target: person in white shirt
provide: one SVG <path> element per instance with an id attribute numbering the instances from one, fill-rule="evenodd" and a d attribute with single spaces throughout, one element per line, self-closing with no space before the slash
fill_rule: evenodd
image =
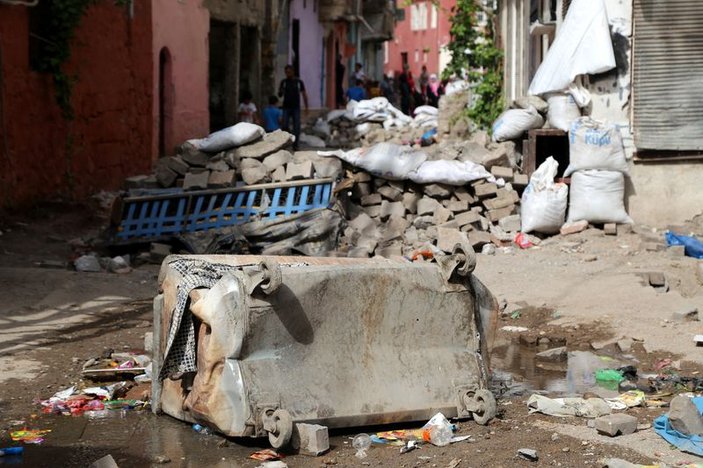
<path id="1" fill-rule="evenodd" d="M 238 111 L 239 122 L 256 123 L 257 119 L 256 115 L 257 111 L 256 105 L 252 101 L 252 94 L 248 91 L 244 91 L 242 94 L 242 101 L 239 106 Z"/>

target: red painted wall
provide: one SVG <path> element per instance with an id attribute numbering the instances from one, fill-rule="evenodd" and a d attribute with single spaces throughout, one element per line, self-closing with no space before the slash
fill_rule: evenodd
<path id="1" fill-rule="evenodd" d="M 387 61 L 384 60 L 384 72 L 387 74 L 392 72 L 397 76 L 402 70 L 401 53 L 407 52 L 409 65 L 416 82 L 421 72 L 422 65 L 426 65 L 430 74 L 435 73 L 439 75 L 440 71 L 440 48 L 449 43 L 450 37 L 450 10 L 456 4 L 456 0 L 440 0 L 437 15 L 437 27 L 433 29 L 431 21 L 431 8 L 432 2 L 426 0 L 422 2 L 415 0 L 413 4 L 425 3 L 427 7 L 427 29 L 412 31 L 411 26 L 411 6 L 405 6 L 405 19 L 396 23 L 393 39 L 387 43 L 388 50 Z M 422 51 L 429 47 L 426 61 Z M 416 49 L 418 53 L 418 60 L 414 59 Z"/>
<path id="2" fill-rule="evenodd" d="M 21 207 L 33 203 L 62 197 L 79 200 L 100 190 L 118 188 L 126 176 L 149 172 L 152 163 L 153 125 L 153 83 L 151 17 L 151 2 L 134 2 L 134 12 L 130 19 L 127 7 L 118 7 L 111 1 L 104 0 L 89 9 L 78 29 L 72 48 L 72 57 L 64 70 L 78 75 L 72 100 L 76 115 L 73 121 L 65 122 L 55 102 L 51 77 L 29 70 L 28 7 L 0 5 L 0 90 L 2 94 L 0 118 L 0 208 Z"/>

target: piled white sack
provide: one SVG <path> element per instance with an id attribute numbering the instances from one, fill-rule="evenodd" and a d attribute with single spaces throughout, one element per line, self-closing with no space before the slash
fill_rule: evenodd
<path id="1" fill-rule="evenodd" d="M 569 135 L 570 163 L 565 175 L 571 175 L 571 195 L 568 222 L 583 220 L 594 223 L 633 223 L 626 212 L 624 205 L 625 177 L 628 173 L 628 166 L 625 156 L 621 134 L 618 127 L 586 117 L 581 117 L 573 122 Z"/>
<path id="2" fill-rule="evenodd" d="M 261 127 L 254 124 L 242 122 L 215 132 L 202 139 L 196 139 L 186 140 L 190 144 L 197 150 L 209 153 L 216 153 L 238 147 L 262 138 L 266 131 Z"/>
<path id="3" fill-rule="evenodd" d="M 495 142 L 500 142 L 518 138 L 531 129 L 540 128 L 544 125 L 544 120 L 534 106 L 530 106 L 526 109 L 509 109 L 502 113 L 494 123 L 492 127 L 492 137 Z"/>
<path id="4" fill-rule="evenodd" d="M 413 124 L 418 127 L 436 128 L 438 125 L 438 110 L 436 107 L 425 105 L 417 107 L 414 111 L 414 115 Z"/>
<path id="5" fill-rule="evenodd" d="M 568 188 L 565 184 L 554 182 L 558 169 L 558 163 L 553 157 L 549 157 L 532 175 L 529 183 L 522 194 L 521 205 L 522 233 L 538 232 L 549 234 L 558 233 L 564 222 L 567 208 Z"/>

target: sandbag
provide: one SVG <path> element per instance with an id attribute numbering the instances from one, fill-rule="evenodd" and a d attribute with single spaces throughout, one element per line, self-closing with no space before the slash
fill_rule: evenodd
<path id="1" fill-rule="evenodd" d="M 438 183 L 459 186 L 464 185 L 475 180 L 486 179 L 492 182 L 495 181 L 495 177 L 482 166 L 470 161 L 446 160 L 437 160 L 435 161 L 427 161 L 421 164 L 416 171 L 410 173 L 409 178 L 411 181 L 422 184 L 427 184 Z"/>
<path id="2" fill-rule="evenodd" d="M 421 164 L 427 160 L 427 155 L 423 152 L 414 150 L 410 147 L 384 142 L 365 148 L 358 148 L 347 151 L 341 150 L 317 153 L 321 156 L 335 156 L 355 166 L 363 169 L 375 176 L 393 180 L 405 180 L 411 172 L 415 171 Z"/>
<path id="3" fill-rule="evenodd" d="M 536 232 L 550 234 L 558 232 L 564 223 L 567 208 L 568 188 L 565 184 L 553 182 L 558 170 L 558 163 L 550 156 L 531 176 L 530 182 L 524 191 L 521 200 L 521 219 L 522 225 L 521 229 L 523 233 Z"/>
<path id="4" fill-rule="evenodd" d="M 499 142 L 519 138 L 528 130 L 542 127 L 544 120 L 540 115 L 535 108 L 531 106 L 527 109 L 510 109 L 502 113 L 494 123 L 492 129 L 493 136 L 492 137 L 495 142 Z"/>
<path id="5" fill-rule="evenodd" d="M 535 107 L 538 112 L 542 114 L 546 113 L 548 110 L 548 103 L 541 98 L 537 96 L 527 96 L 523 96 L 514 100 L 513 107 L 524 109 L 527 109 L 531 106 Z"/>
<path id="6" fill-rule="evenodd" d="M 577 171 L 593 169 L 613 171 L 617 171 L 628 174 L 628 165 L 626 159 L 620 129 L 615 125 L 608 124 L 586 117 L 581 117 L 572 123 L 569 136 L 570 163 L 565 173 L 566 177 Z"/>
<path id="7" fill-rule="evenodd" d="M 583 220 L 593 223 L 615 223 L 628 224 L 633 222 L 626 212 L 624 206 L 624 194 L 625 186 L 623 173 L 615 171 L 589 170 L 574 172 L 571 179 L 571 195 L 568 218 L 568 223 Z"/>
<path id="8" fill-rule="evenodd" d="M 570 129 L 573 121 L 581 117 L 581 112 L 572 95 L 568 94 L 554 94 L 547 98 L 548 106 L 547 118 L 551 127 L 568 132 Z"/>
<path id="9" fill-rule="evenodd" d="M 427 105 L 423 105 L 418 107 L 414 109 L 414 115 L 417 116 L 421 114 L 426 114 L 434 116 L 438 116 L 438 109 L 435 107 Z"/>
<path id="10" fill-rule="evenodd" d="M 250 143 L 263 137 L 265 130 L 260 126 L 253 124 L 244 122 L 240 122 L 235 125 L 215 132 L 202 139 L 195 139 L 187 140 L 187 143 L 191 144 L 197 149 L 204 152 L 215 153 L 230 149 Z"/>

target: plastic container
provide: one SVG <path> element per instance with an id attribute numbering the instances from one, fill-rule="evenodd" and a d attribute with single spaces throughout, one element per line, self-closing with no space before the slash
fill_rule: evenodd
<path id="1" fill-rule="evenodd" d="M 367 458 L 367 451 L 370 447 L 372 442 L 370 437 L 368 434 L 362 433 L 355 436 L 352 442 L 352 445 L 357 451 L 355 455 L 358 458 Z"/>

